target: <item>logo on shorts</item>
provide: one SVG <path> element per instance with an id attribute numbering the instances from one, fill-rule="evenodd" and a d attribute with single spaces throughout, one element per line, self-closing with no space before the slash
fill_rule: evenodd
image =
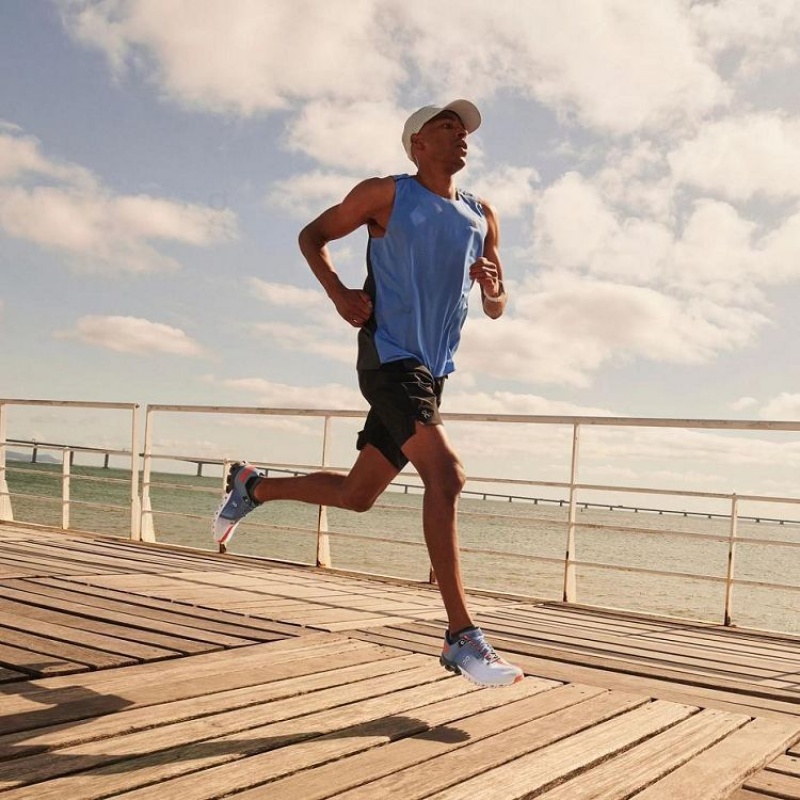
<path id="1" fill-rule="evenodd" d="M 420 416 L 422 420 L 427 421 L 431 419 L 433 415 L 433 413 L 430 409 L 424 408 L 420 410 Z"/>

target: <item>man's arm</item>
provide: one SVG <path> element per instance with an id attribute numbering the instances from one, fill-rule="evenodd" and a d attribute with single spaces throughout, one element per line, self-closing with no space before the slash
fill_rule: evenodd
<path id="1" fill-rule="evenodd" d="M 470 270 L 470 277 L 479 283 L 481 289 L 482 305 L 485 314 L 493 319 L 500 317 L 504 312 L 507 300 L 507 294 L 503 281 L 503 271 L 499 253 L 499 222 L 494 208 L 484 201 L 481 201 L 487 222 L 487 233 L 484 240 L 483 257 L 474 263 Z"/>
<path id="2" fill-rule="evenodd" d="M 394 197 L 394 182 L 392 178 L 371 178 L 359 184 L 338 204 L 328 209 L 302 229 L 299 235 L 299 247 L 312 271 L 333 303 L 341 317 L 356 328 L 362 326 L 372 314 L 372 305 L 368 294 L 362 290 L 348 288 L 341 282 L 333 264 L 327 244 L 331 241 L 344 237 L 363 225 L 368 225 L 372 233 L 383 230 L 387 224 Z"/>

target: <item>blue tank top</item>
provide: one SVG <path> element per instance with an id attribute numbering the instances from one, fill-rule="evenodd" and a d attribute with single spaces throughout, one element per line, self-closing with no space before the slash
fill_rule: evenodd
<path id="1" fill-rule="evenodd" d="M 367 254 L 367 280 L 365 286 L 373 301 L 373 317 L 359 333 L 358 369 L 377 369 L 381 364 L 406 359 L 414 359 L 428 368 L 434 377 L 441 377 L 455 370 L 453 358 L 460 340 L 461 329 L 466 318 L 470 287 L 469 268 L 483 253 L 487 224 L 481 204 L 475 196 L 459 191 L 453 201 L 427 190 L 412 175 L 395 176 L 395 198 L 384 237 L 370 237 Z"/>

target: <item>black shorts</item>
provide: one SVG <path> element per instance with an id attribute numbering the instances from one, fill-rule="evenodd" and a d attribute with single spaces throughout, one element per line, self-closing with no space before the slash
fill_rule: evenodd
<path id="1" fill-rule="evenodd" d="M 371 407 L 364 428 L 358 435 L 357 449 L 361 450 L 367 444 L 374 445 L 397 469 L 402 469 L 408 462 L 401 448 L 415 432 L 417 422 L 429 425 L 442 424 L 439 408 L 444 384 L 446 377 L 434 378 L 428 369 L 412 358 L 383 364 L 379 369 L 359 371 L 359 388 Z"/>

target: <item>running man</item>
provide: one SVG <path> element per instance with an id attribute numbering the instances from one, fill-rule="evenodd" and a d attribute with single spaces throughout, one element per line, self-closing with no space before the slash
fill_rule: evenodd
<path id="1" fill-rule="evenodd" d="M 468 151 L 467 136 L 478 128 L 482 119 L 476 106 L 464 99 L 443 106 L 425 106 L 407 118 L 401 139 L 406 152 L 417 168 L 417 174 L 368 179 L 355 186 L 344 199 L 308 224 L 298 236 L 301 252 L 343 320 L 359 331 L 357 368 L 360 390 L 371 407 L 357 441 L 358 457 L 347 476 L 324 471 L 297 477 L 268 478 L 246 463 L 233 465 L 223 500 L 213 522 L 216 542 L 227 544 L 240 520 L 257 506 L 272 500 L 290 500 L 363 512 L 371 506 L 409 461 L 424 483 L 422 531 L 449 621 L 440 661 L 445 668 L 486 686 L 510 685 L 523 678 L 523 672 L 497 655 L 469 614 L 462 581 L 457 534 L 457 503 L 465 481 L 464 469 L 445 432 L 438 409 L 445 380 L 454 369 L 453 359 L 467 313 L 467 298 L 474 282 L 479 285 L 483 312 L 494 320 L 502 315 L 507 301 L 499 255 L 499 228 L 495 211 L 486 202 L 456 188 L 453 176 L 465 166 Z M 348 288 L 339 279 L 326 244 L 350 234 L 362 226 L 368 228 L 367 279 L 363 290 Z"/>

